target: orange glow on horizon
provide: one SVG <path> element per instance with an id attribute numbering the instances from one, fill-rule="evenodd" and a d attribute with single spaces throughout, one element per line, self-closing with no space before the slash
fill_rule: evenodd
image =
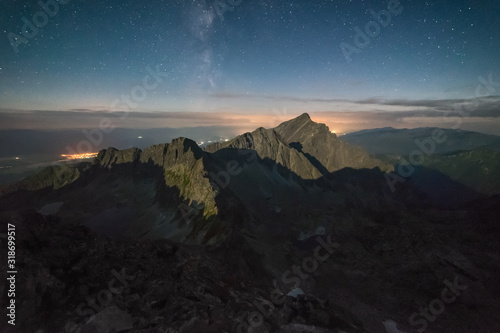
<path id="1" fill-rule="evenodd" d="M 63 154 L 60 156 L 65 157 L 70 160 L 82 159 L 86 159 L 93 158 L 97 157 L 98 153 L 85 153 L 81 154 L 70 154 L 72 155 Z"/>

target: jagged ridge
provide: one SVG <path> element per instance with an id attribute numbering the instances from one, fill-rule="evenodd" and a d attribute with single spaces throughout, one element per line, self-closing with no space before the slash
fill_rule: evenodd
<path id="1" fill-rule="evenodd" d="M 210 145 L 206 147 L 206 151 L 213 152 L 224 148 L 243 149 L 251 149 L 256 151 L 260 159 L 269 159 L 283 166 L 304 179 L 316 179 L 322 176 L 321 172 L 302 154 L 288 145 L 278 133 L 273 129 L 265 129 L 261 127 L 250 133 L 243 134 L 227 142 L 220 144 Z"/>
<path id="2" fill-rule="evenodd" d="M 359 169 L 364 168 L 378 168 L 383 171 L 393 171 L 393 166 L 373 157 L 361 147 L 352 145 L 339 139 L 335 134 L 330 132 L 329 128 L 324 124 L 314 122 L 306 112 L 298 117 L 283 123 L 273 129 L 260 128 L 251 133 L 245 133 L 225 143 L 215 143 L 207 146 L 205 150 L 212 153 L 224 148 L 254 149 L 261 159 L 268 158 L 284 166 L 304 179 L 316 179 L 329 173 L 348 167 Z"/>
<path id="3" fill-rule="evenodd" d="M 287 143 L 302 152 L 311 159 L 317 161 L 330 173 L 346 167 L 357 168 L 373 168 L 377 167 L 383 171 L 393 171 L 392 165 L 383 162 L 377 159 L 372 157 L 361 147 L 351 145 L 339 139 L 335 134 L 330 132 L 328 126 L 314 122 L 306 112 L 300 116 L 294 119 L 285 122 L 276 127 L 275 129 Z"/>

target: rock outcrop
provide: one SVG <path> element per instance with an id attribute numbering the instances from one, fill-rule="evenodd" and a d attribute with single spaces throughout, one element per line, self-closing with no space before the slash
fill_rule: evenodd
<path id="1" fill-rule="evenodd" d="M 352 145 L 339 139 L 335 134 L 330 132 L 329 128 L 324 124 L 313 122 L 307 112 L 298 117 L 280 124 L 275 130 L 284 140 L 288 144 L 306 155 L 315 165 L 319 164 L 325 168 L 327 172 L 333 172 L 348 167 L 359 169 L 362 168 L 373 168 L 377 167 L 383 171 L 393 171 L 393 166 L 370 156 L 362 147 Z"/>
<path id="2" fill-rule="evenodd" d="M 339 139 L 326 125 L 314 122 L 306 112 L 298 117 L 283 123 L 273 129 L 260 128 L 250 133 L 246 133 L 224 143 L 214 143 L 207 146 L 204 150 L 212 153 L 225 148 L 250 149 L 255 150 L 261 159 L 268 158 L 285 167 L 305 179 L 317 179 L 330 173 L 346 167 L 356 168 L 356 169 L 377 167 L 382 171 L 392 171 L 394 166 L 372 157 L 361 147 L 352 145 Z"/>
<path id="3" fill-rule="evenodd" d="M 304 179 L 316 179 L 322 176 L 321 172 L 301 153 L 288 145 L 278 133 L 273 129 L 265 129 L 261 127 L 250 133 L 243 134 L 225 143 L 218 143 L 206 147 L 206 151 L 213 152 L 224 148 L 237 149 L 248 149 L 256 151 L 259 158 L 263 160 L 268 159 L 288 169 Z"/>

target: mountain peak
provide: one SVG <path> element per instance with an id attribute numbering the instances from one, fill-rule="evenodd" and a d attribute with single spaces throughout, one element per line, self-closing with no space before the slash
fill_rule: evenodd
<path id="1" fill-rule="evenodd" d="M 303 128 L 304 126 L 308 127 L 312 125 L 313 126 L 318 124 L 312 120 L 308 113 L 304 113 L 299 116 L 286 121 L 278 126 L 277 128 L 284 126 L 284 125 L 288 127 L 296 129 Z"/>
<path id="2" fill-rule="evenodd" d="M 325 124 L 319 123 L 314 122 L 310 117 L 308 113 L 304 113 L 299 116 L 290 120 L 284 122 L 274 129 L 289 143 L 294 142 L 299 142 L 305 138 L 320 133 L 324 136 L 332 136 L 336 138 L 336 136 L 330 132 L 329 128 Z"/>
<path id="3" fill-rule="evenodd" d="M 173 139 L 171 143 L 170 144 L 171 148 L 178 148 L 184 153 L 190 150 L 195 154 L 196 158 L 200 158 L 202 154 L 202 150 L 195 141 L 192 140 L 188 138 L 183 137 L 179 137 L 174 139 Z"/>
<path id="4" fill-rule="evenodd" d="M 292 119 L 292 121 L 303 122 L 307 122 L 312 121 L 311 118 L 308 113 L 304 113 L 294 119 Z"/>
<path id="5" fill-rule="evenodd" d="M 313 157 L 314 166 L 321 165 L 329 172 L 333 172 L 347 166 L 358 168 L 372 168 L 377 166 L 383 170 L 391 170 L 392 166 L 381 161 L 370 157 L 368 153 L 359 147 L 351 146 L 342 141 L 333 132 L 332 134 L 327 125 L 314 122 L 306 112 L 298 117 L 285 122 L 274 129 L 288 145 L 300 147 L 300 151 Z"/>

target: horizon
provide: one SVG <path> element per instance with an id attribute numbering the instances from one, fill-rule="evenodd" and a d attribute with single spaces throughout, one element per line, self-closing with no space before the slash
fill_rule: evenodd
<path id="1" fill-rule="evenodd" d="M 97 118 L 88 120 L 100 125 L 93 128 L 71 128 L 61 129 L 60 127 L 51 129 L 38 128 L 10 129 L 0 129 L 0 186 L 17 181 L 48 166 L 58 165 L 62 162 L 76 162 L 96 157 L 98 152 L 111 148 L 122 150 L 133 148 L 143 149 L 159 144 L 167 144 L 178 138 L 183 137 L 192 140 L 202 148 L 209 144 L 216 142 L 226 142 L 246 133 L 251 133 L 261 127 L 268 128 L 274 128 L 282 123 L 299 117 L 306 114 L 311 121 L 317 123 L 325 123 L 316 116 L 306 112 L 299 115 L 293 115 L 286 113 L 276 113 L 261 124 L 256 121 L 245 121 L 247 127 L 217 126 L 208 126 L 169 128 L 122 128 L 114 125 L 125 120 L 130 116 L 123 117 L 125 113 L 111 112 L 91 113 Z M 344 135 L 365 131 L 373 131 L 390 128 L 394 130 L 431 129 L 437 126 L 431 126 L 408 128 L 397 128 L 389 126 L 355 130 L 350 132 L 342 132 L 338 126 L 334 128 L 327 125 L 330 132 L 336 134 L 341 141 Z M 455 125 L 462 125 L 452 127 L 448 129 L 462 132 L 481 133 L 479 132 L 466 130 L 462 124 L 465 117 L 459 117 L 455 120 Z M 111 114 L 117 115 L 113 120 Z M 159 120 L 153 117 L 154 122 Z"/>
<path id="2" fill-rule="evenodd" d="M 478 110 L 467 111 L 472 102 L 462 102 L 458 105 L 450 106 L 457 111 L 439 110 L 434 106 L 424 110 L 412 111 L 384 111 L 380 110 L 364 111 L 340 111 L 294 112 L 287 109 L 274 109 L 268 113 L 194 112 L 158 112 L 73 110 L 62 111 L 58 110 L 12 110 L 0 109 L 0 131 L 23 130 L 62 131 L 70 130 L 86 132 L 98 129 L 101 121 L 110 122 L 110 126 L 116 129 L 134 129 L 138 130 L 211 128 L 216 127 L 226 128 L 225 132 L 230 132 L 234 135 L 250 132 L 259 127 L 272 128 L 303 113 L 308 113 L 314 121 L 325 124 L 337 133 L 345 134 L 364 130 L 391 127 L 395 129 L 411 129 L 427 127 L 433 127 L 471 131 L 486 134 L 500 136 L 500 117 L 495 117 L 496 111 L 497 96 L 474 102 L 485 107 L 474 107 Z M 435 103 L 441 104 L 442 100 Z"/>
<path id="3" fill-rule="evenodd" d="M 76 121 L 65 113 L 66 127 L 55 121 L 50 112 L 60 115 L 58 111 L 39 111 L 13 114 L 11 120 L 21 116 L 31 116 L 41 113 L 41 117 L 29 123 L 18 121 L 24 125 L 17 128 L 3 128 L 7 122 L 0 122 L 0 160 L 7 163 L 22 159 L 26 160 L 34 159 L 36 165 L 50 158 L 65 156 L 71 159 L 82 154 L 94 154 L 103 149 L 113 147 L 121 150 L 136 147 L 142 149 L 156 144 L 167 143 L 178 137 L 184 137 L 195 141 L 199 146 L 218 141 L 228 141 L 240 135 L 253 132 L 259 128 L 274 128 L 282 123 L 306 114 L 315 123 L 325 124 L 338 137 L 359 132 L 383 129 L 406 130 L 436 128 L 499 136 L 498 129 L 494 124 L 490 123 L 491 131 L 476 127 L 466 122 L 469 118 L 465 116 L 459 117 L 443 118 L 440 124 L 446 126 L 436 126 L 436 122 L 430 123 L 424 121 L 416 124 L 421 126 L 410 126 L 402 121 L 388 122 L 386 117 L 396 115 L 410 119 L 425 118 L 417 115 L 411 118 L 408 113 L 356 113 L 369 117 L 373 127 L 364 127 L 366 120 L 353 117 L 351 113 L 315 113 L 289 114 L 286 110 L 282 113 L 276 112 L 272 115 L 242 115 L 238 118 L 230 114 L 203 114 L 199 123 L 193 122 L 195 113 L 149 113 L 148 115 L 157 127 L 137 126 L 138 113 L 120 112 L 73 112 L 73 117 L 81 117 Z M 182 127 L 162 127 L 163 124 L 181 123 L 188 119 L 192 126 Z M 348 130 L 330 119 L 334 117 L 347 122 Z M 118 124 L 134 123 L 134 126 L 118 127 Z M 211 120 L 211 125 L 206 126 L 207 119 Z M 58 125 L 51 128 L 44 125 Z M 221 117 L 228 116 L 227 122 Z M 30 123 L 36 126 L 25 126 Z M 433 115 L 430 119 L 437 119 Z"/>

